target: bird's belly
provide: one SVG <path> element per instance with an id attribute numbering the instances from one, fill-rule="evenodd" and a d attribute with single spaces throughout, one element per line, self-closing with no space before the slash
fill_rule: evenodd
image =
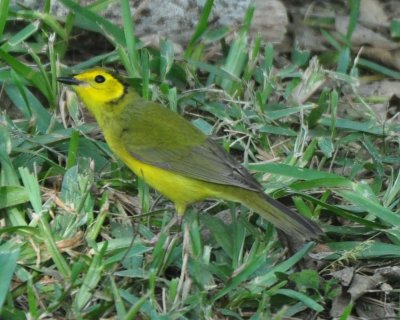
<path id="1" fill-rule="evenodd" d="M 191 203 L 203 200 L 207 198 L 219 197 L 218 185 L 211 183 L 183 176 L 173 172 L 150 165 L 144 163 L 136 159 L 129 153 L 118 153 L 120 157 L 131 170 L 139 177 L 152 187 L 171 200 L 179 207 L 185 206 Z"/>

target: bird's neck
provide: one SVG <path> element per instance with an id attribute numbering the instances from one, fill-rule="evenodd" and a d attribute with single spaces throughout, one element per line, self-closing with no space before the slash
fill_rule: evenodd
<path id="1" fill-rule="evenodd" d="M 138 93 L 133 90 L 134 89 L 129 89 L 124 95 L 123 97 L 115 101 L 108 102 L 104 103 L 104 102 L 93 103 L 93 101 L 85 102 L 88 108 L 95 118 L 99 125 L 102 130 L 106 130 L 110 126 L 114 127 L 116 124 L 120 123 L 121 117 L 124 118 L 128 115 L 127 108 L 133 106 L 138 101 L 142 100 Z"/>
<path id="2" fill-rule="evenodd" d="M 103 133 L 108 145 L 116 152 L 118 148 L 120 148 L 121 141 L 115 137 L 120 137 L 127 126 L 134 120 L 132 116 L 132 109 L 144 99 L 138 95 L 138 93 L 133 90 L 129 89 L 125 96 L 117 102 L 106 103 L 100 106 L 93 108 L 88 107 L 95 118 L 99 126 Z"/>

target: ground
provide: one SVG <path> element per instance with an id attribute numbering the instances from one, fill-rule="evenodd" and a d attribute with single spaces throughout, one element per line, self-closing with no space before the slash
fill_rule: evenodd
<path id="1" fill-rule="evenodd" d="M 71 0 L 62 0 L 69 13 L 65 20 L 46 14 L 48 8 L 34 9 L 8 6 L 8 1 L 0 2 L 0 80 L 2 84 L 0 127 L 0 287 L 1 318 L 96 319 L 380 319 L 397 316 L 399 273 L 399 199 L 400 181 L 398 41 L 400 26 L 394 1 L 321 1 L 305 6 L 293 1 L 282 2 L 288 17 L 285 36 L 281 43 L 269 43 L 251 29 L 252 11 L 248 10 L 242 26 L 219 28 L 212 24 L 211 0 L 207 2 L 188 42 L 178 45 L 165 38 L 156 46 L 148 46 L 133 37 L 129 10 L 122 11 L 121 25 L 109 22 L 93 9 L 81 7 Z M 326 233 L 314 242 L 294 244 L 279 237 L 274 227 L 243 206 L 219 201 L 206 201 L 190 208 L 181 223 L 168 231 L 164 228 L 175 214 L 173 205 L 136 178 L 110 151 L 92 118 L 82 107 L 74 94 L 56 83 L 56 77 L 81 71 L 95 65 L 113 68 L 131 79 L 140 94 L 182 114 L 205 133 L 210 134 L 253 173 L 266 192 L 319 224 Z M 121 6 L 129 6 L 129 2 L 121 0 Z"/>

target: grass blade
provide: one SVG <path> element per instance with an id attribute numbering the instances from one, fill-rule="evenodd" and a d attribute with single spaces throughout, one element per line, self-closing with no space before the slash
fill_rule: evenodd
<path id="1" fill-rule="evenodd" d="M 6 252 L 0 252 L 0 266 L 1 264 L 0 273 L 0 311 L 4 303 L 7 295 L 10 291 L 9 287 L 10 285 L 13 274 L 17 266 L 17 260 L 19 256 L 20 250 L 10 250 Z"/>
<path id="2" fill-rule="evenodd" d="M 0 39 L 3 35 L 3 33 L 7 20 L 9 8 L 9 0 L 4 0 L 0 1 Z"/>
<path id="3" fill-rule="evenodd" d="M 134 34 L 134 27 L 133 20 L 131 12 L 129 0 L 120 0 L 121 11 L 124 29 L 126 47 L 128 52 L 129 62 L 132 68 L 128 68 L 127 70 L 130 77 L 139 77 L 140 75 L 138 62 L 140 61 L 138 53 L 136 49 L 136 42 Z"/>

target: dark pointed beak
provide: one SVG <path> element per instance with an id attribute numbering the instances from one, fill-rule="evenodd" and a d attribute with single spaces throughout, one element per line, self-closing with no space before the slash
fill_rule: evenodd
<path id="1" fill-rule="evenodd" d="M 79 80 L 74 78 L 75 77 L 59 77 L 58 76 L 57 81 L 68 85 L 79 85 L 83 83 L 83 82 Z"/>

